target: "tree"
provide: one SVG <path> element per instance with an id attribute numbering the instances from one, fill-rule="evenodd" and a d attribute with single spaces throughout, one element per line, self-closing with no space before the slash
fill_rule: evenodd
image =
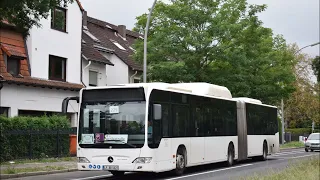
<path id="1" fill-rule="evenodd" d="M 7 22 L 8 23 L 16 26 L 18 30 L 25 31 L 27 32 L 34 25 L 41 28 L 41 24 L 39 23 L 40 19 L 45 18 L 46 20 L 48 16 L 51 9 L 52 9 L 58 5 L 62 5 L 62 3 L 66 4 L 71 3 L 75 0 L 1 0 L 0 5 L 0 26 L 6 23 Z"/>
<path id="2" fill-rule="evenodd" d="M 274 36 L 271 29 L 262 27 L 262 22 L 257 18 L 257 14 L 265 10 L 266 5 L 251 5 L 247 4 L 246 0 L 220 0 L 216 1 L 208 0 L 172 0 L 170 4 L 160 2 L 156 5 L 153 13 L 148 36 L 148 81 L 179 82 L 184 82 L 201 81 L 225 86 L 231 90 L 233 96 L 245 96 L 259 99 L 266 103 L 277 103 L 281 97 L 287 98 L 294 89 L 292 85 L 295 79 L 292 66 L 293 67 L 295 63 L 293 53 L 289 51 L 282 36 Z M 137 22 L 134 31 L 144 33 L 145 26 L 147 19 L 147 14 L 137 17 Z M 138 61 L 143 60 L 143 41 L 139 40 L 134 46 L 137 51 L 133 58 Z"/>
<path id="3" fill-rule="evenodd" d="M 317 77 L 317 81 L 320 82 L 320 56 L 317 56 L 313 59 L 312 64 L 312 68 L 316 77 Z"/>
<path id="4" fill-rule="evenodd" d="M 298 62 L 295 67 L 295 72 L 296 80 L 294 84 L 296 91 L 285 101 L 285 115 L 287 123 L 290 128 L 305 128 L 310 127 L 313 121 L 315 121 L 316 125 L 320 125 L 320 116 L 319 111 L 320 107 L 319 100 L 320 90 L 318 85 L 312 83 L 310 79 L 310 72 L 308 67 L 310 63 L 310 58 L 306 55 L 301 53 L 296 55 L 295 59 L 296 58 Z M 292 50 L 295 51 L 299 49 L 296 45 L 292 46 Z"/>

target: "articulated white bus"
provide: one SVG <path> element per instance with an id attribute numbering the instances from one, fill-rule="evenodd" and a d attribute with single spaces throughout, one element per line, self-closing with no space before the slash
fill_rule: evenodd
<path id="1" fill-rule="evenodd" d="M 232 98 L 230 91 L 225 87 L 204 83 L 182 83 L 178 84 L 156 83 L 141 83 L 102 87 L 88 88 L 80 90 L 80 97 L 66 98 L 63 103 L 62 111 L 66 112 L 69 100 L 76 100 L 80 103 L 78 122 L 78 138 L 77 153 L 79 170 L 109 171 L 116 176 L 120 176 L 127 172 L 161 172 L 173 170 L 177 175 L 181 175 L 187 167 L 219 162 L 226 162 L 230 167 L 236 161 L 244 160 L 251 157 L 266 160 L 268 154 L 279 152 L 279 137 L 276 107 L 263 104 L 258 100 L 247 98 Z"/>

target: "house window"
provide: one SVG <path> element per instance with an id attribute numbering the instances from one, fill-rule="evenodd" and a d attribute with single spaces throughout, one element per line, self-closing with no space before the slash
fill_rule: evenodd
<path id="1" fill-rule="evenodd" d="M 6 56 L 5 60 L 7 61 L 5 62 L 7 66 L 7 72 L 11 74 L 13 76 L 18 76 L 20 72 L 20 60 L 19 58 L 11 57 Z"/>
<path id="2" fill-rule="evenodd" d="M 66 58 L 59 57 L 51 55 L 49 55 L 49 79 L 51 80 L 66 81 Z"/>
<path id="3" fill-rule="evenodd" d="M 66 11 L 68 11 L 64 8 L 60 7 L 56 7 L 50 12 L 52 12 L 51 15 L 51 28 L 57 30 L 61 31 L 66 32 Z"/>
<path id="4" fill-rule="evenodd" d="M 126 50 L 124 47 L 117 42 L 111 39 L 110 39 L 114 44 L 115 45 L 120 49 L 122 50 Z"/>
<path id="5" fill-rule="evenodd" d="M 94 71 L 91 71 L 90 69 L 89 74 L 89 86 L 97 86 L 98 82 L 97 84 L 98 78 L 98 72 Z"/>
<path id="6" fill-rule="evenodd" d="M 0 107 L 0 116 L 2 116 L 2 115 L 6 117 L 8 117 L 9 108 L 7 107 Z"/>

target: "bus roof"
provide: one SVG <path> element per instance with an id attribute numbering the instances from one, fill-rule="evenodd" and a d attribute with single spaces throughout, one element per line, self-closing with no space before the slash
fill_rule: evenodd
<path id="1" fill-rule="evenodd" d="M 246 103 L 254 104 L 264 106 L 275 108 L 278 108 L 275 106 L 264 104 L 260 101 L 261 100 L 245 97 L 239 97 L 237 98 L 232 98 L 233 100 L 240 101 L 244 101 Z"/>
<path id="2" fill-rule="evenodd" d="M 169 89 L 184 92 L 188 92 L 197 95 L 204 95 L 208 96 L 219 97 L 227 99 L 232 99 L 232 96 L 230 91 L 225 87 L 207 83 L 200 82 L 188 83 L 170 83 L 154 82 L 152 83 L 143 83 L 123 84 L 114 85 L 110 86 L 89 88 L 86 89 L 100 89 L 109 88 L 128 87 L 126 88 L 135 87 L 143 87 L 147 88 L 164 89 Z"/>
<path id="3" fill-rule="evenodd" d="M 189 94 L 191 94 L 203 96 L 215 97 L 221 99 L 227 99 L 233 101 L 245 101 L 243 102 L 248 103 L 266 106 L 278 108 L 275 106 L 267 105 L 262 103 L 260 100 L 246 97 L 242 97 L 232 98 L 231 91 L 230 93 L 229 89 L 223 86 L 216 85 L 202 82 L 182 83 L 170 83 L 156 82 L 152 82 L 150 83 L 138 83 L 122 84 L 118 84 L 109 86 L 91 87 L 84 88 L 88 90 L 93 89 L 119 88 L 123 88 L 142 87 L 147 88 L 173 91 L 178 92 L 185 92 Z"/>
<path id="4" fill-rule="evenodd" d="M 232 98 L 235 100 L 240 100 L 241 102 L 241 100 L 248 103 L 261 104 L 263 103 L 260 101 L 261 100 L 251 98 L 243 97 L 239 97 L 237 98 Z"/>

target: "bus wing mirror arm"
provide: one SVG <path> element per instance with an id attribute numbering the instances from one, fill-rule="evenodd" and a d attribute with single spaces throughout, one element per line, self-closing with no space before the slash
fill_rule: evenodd
<path id="1" fill-rule="evenodd" d="M 63 100 L 62 105 L 62 113 L 65 114 L 67 113 L 68 108 L 68 104 L 70 100 L 74 100 L 78 102 L 76 103 L 79 103 L 79 97 L 77 96 L 75 97 L 67 97 Z"/>

